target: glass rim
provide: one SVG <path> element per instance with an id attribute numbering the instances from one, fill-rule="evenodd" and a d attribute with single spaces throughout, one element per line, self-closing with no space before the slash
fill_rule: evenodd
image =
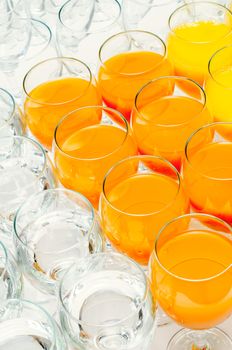
<path id="1" fill-rule="evenodd" d="M 1 125 L 0 123 L 0 129 L 5 127 L 6 124 L 10 123 L 13 119 L 15 115 L 16 111 L 16 104 L 15 100 L 13 96 L 10 92 L 3 88 L 0 88 L 0 95 L 1 97 L 1 92 L 2 92 L 8 96 L 12 103 L 12 109 L 11 114 L 7 120 L 4 120 L 4 123 Z"/>
<path id="2" fill-rule="evenodd" d="M 174 10 L 172 14 L 170 16 L 168 20 L 168 24 L 170 32 L 173 35 L 179 39 L 183 41 L 188 43 L 201 45 L 210 44 L 216 42 L 221 39 L 226 37 L 232 33 L 232 11 L 230 10 L 225 6 L 221 4 L 210 1 L 201 1 L 197 2 L 194 2 L 186 3 Z M 179 11 L 191 6 L 191 7 L 196 6 L 200 6 L 202 5 L 206 5 L 211 6 L 218 7 L 224 10 L 224 12 L 228 12 L 231 18 L 231 24 L 230 29 L 226 34 L 222 35 L 220 39 L 213 39 L 209 41 L 193 41 L 186 39 L 181 36 L 176 34 L 174 29 L 172 26 L 171 22 L 173 18 Z M 194 22 L 190 22 L 191 23 L 195 23 L 196 21 Z M 179 27 L 177 25 L 175 28 Z M 188 23 L 190 23 L 189 22 L 185 22 Z"/>
<path id="3" fill-rule="evenodd" d="M 224 126 L 228 125 L 232 127 L 232 122 L 212 122 L 214 123 L 207 124 L 202 126 L 193 132 L 189 137 L 185 145 L 185 150 L 184 152 L 185 158 L 189 165 L 199 174 L 205 178 L 215 181 L 232 181 L 232 177 L 226 178 L 219 178 L 211 176 L 209 176 L 200 171 L 193 166 L 192 163 L 189 158 L 188 153 L 189 146 L 192 140 L 198 133 L 207 128 L 213 128 L 217 126 Z"/>
<path id="4" fill-rule="evenodd" d="M 139 30 L 128 30 L 117 33 L 111 36 L 104 41 L 100 47 L 98 54 L 98 56 L 100 63 L 101 67 L 103 67 L 106 71 L 110 71 L 109 70 L 105 64 L 105 63 L 108 59 L 105 61 L 102 60 L 102 52 L 105 47 L 106 43 L 107 44 L 116 38 L 120 36 L 128 35 L 131 33 L 141 34 L 144 35 L 148 35 L 155 39 L 159 41 L 162 46 L 164 50 L 164 52 L 162 56 L 162 60 L 154 65 L 153 67 L 142 72 L 132 73 L 124 73 L 112 71 L 112 73 L 116 74 L 123 77 L 134 77 L 143 75 L 152 71 L 160 65 L 161 65 L 166 58 L 167 52 L 167 48 L 165 42 L 159 36 L 152 32 L 147 31 L 137 29 Z M 146 51 L 153 52 L 153 51 L 146 50 L 142 50 L 142 51 Z M 116 55 L 112 55 L 111 58 L 117 55 L 116 53 Z M 126 53 L 131 51 L 125 51 L 125 53 Z"/>
<path id="5" fill-rule="evenodd" d="M 37 104 L 44 106 L 62 106 L 78 100 L 89 88 L 93 82 L 94 78 L 94 76 L 91 71 L 87 64 L 80 60 L 72 57 L 60 56 L 54 57 L 56 56 L 54 56 L 39 62 L 34 65 L 28 70 L 23 79 L 23 90 L 26 96 L 29 100 L 34 102 Z M 30 74 L 37 68 L 48 62 L 55 61 L 61 61 L 62 65 L 62 61 L 66 61 L 66 60 L 80 64 L 85 68 L 89 75 L 89 79 L 87 80 L 88 84 L 83 93 L 72 99 L 64 102 L 53 103 L 43 102 L 40 101 L 31 97 L 31 92 L 35 89 L 33 88 L 29 93 L 26 87 L 26 81 L 30 78 Z M 50 81 L 54 81 L 59 79 L 54 79 L 50 80 L 46 80 L 46 83 Z M 41 83 L 37 85 L 35 86 L 37 87 L 45 83 Z M 73 78 L 79 78 L 78 76 L 74 76 Z"/>
<path id="6" fill-rule="evenodd" d="M 24 246 L 27 250 L 34 251 L 31 247 L 29 247 L 27 243 L 22 240 L 19 234 L 17 227 L 21 212 L 22 211 L 27 207 L 30 202 L 40 197 L 44 196 L 48 193 L 60 193 L 66 193 L 70 194 L 76 198 L 81 199 L 82 202 L 87 205 L 90 210 L 91 220 L 91 224 L 86 235 L 87 236 L 89 237 L 92 233 L 96 224 L 97 220 L 96 214 L 94 209 L 92 205 L 88 199 L 83 195 L 79 192 L 64 188 L 50 188 L 45 191 L 41 191 L 34 194 L 27 198 L 27 200 L 22 204 L 20 206 L 17 210 L 14 216 L 13 225 L 13 234 L 16 238 L 18 242 Z M 78 245 L 78 242 L 70 247 L 56 251 L 60 254 L 61 253 L 67 252 L 72 249 Z M 50 255 L 54 255 L 54 252 L 44 251 L 45 250 L 42 251 L 45 255 L 49 256 Z M 77 206 L 78 206 L 77 202 L 72 202 Z M 100 232 L 99 232 L 99 236 L 103 239 Z M 21 232 L 26 228 L 24 226 Z M 42 250 L 37 250 L 37 252 L 42 252 L 40 251 Z"/>
<path id="7" fill-rule="evenodd" d="M 54 134 L 53 142 L 55 146 L 65 157 L 75 160 L 86 161 L 95 161 L 99 160 L 104 159 L 112 155 L 119 150 L 120 150 L 128 138 L 129 134 L 130 128 L 129 124 L 125 117 L 118 111 L 112 108 L 110 108 L 106 106 L 97 105 L 95 106 L 87 106 L 81 107 L 69 113 L 62 118 L 57 125 L 55 129 Z M 111 152 L 102 156 L 98 157 L 90 158 L 86 158 L 78 157 L 70 155 L 64 151 L 62 149 L 59 144 L 57 140 L 57 134 L 59 129 L 62 125 L 63 121 L 64 122 L 77 112 L 89 109 L 97 109 L 97 108 L 102 110 L 103 111 L 108 111 L 112 113 L 118 117 L 123 121 L 125 128 L 125 136 L 123 140 L 119 146 Z M 98 124 L 93 124 L 96 125 L 101 125 L 100 123 Z M 118 125 L 118 128 L 120 128 L 120 125 Z M 80 130 L 84 128 L 86 127 L 82 127 Z"/>
<path id="8" fill-rule="evenodd" d="M 144 290 L 143 297 L 137 307 L 137 309 L 129 313 L 129 315 L 120 320 L 113 323 L 109 325 L 105 325 L 104 327 L 108 328 L 113 327 L 124 322 L 129 319 L 135 314 L 137 310 L 145 304 L 149 295 L 150 287 L 148 278 L 145 273 L 142 267 L 131 258 L 117 252 L 100 252 L 81 259 L 82 261 L 87 258 L 88 260 L 93 259 L 98 256 L 115 257 L 119 257 L 123 260 L 128 262 L 135 267 L 140 272 L 144 282 Z M 62 307 L 71 319 L 72 319 L 76 322 L 81 325 L 99 328 L 103 327 L 103 325 L 84 322 L 73 315 L 71 311 L 69 311 L 64 303 L 63 292 L 64 283 L 66 282 L 66 279 L 72 271 L 74 269 L 78 266 L 78 262 L 76 262 L 66 270 L 60 282 L 59 287 L 59 298 Z M 117 271 L 119 270 L 114 270 Z"/>
<path id="9" fill-rule="evenodd" d="M 203 213 L 188 213 L 190 214 L 185 214 L 177 217 L 167 222 L 160 230 L 155 240 L 155 244 L 153 252 L 151 256 L 149 264 L 151 269 L 150 264 L 154 256 L 158 263 L 161 268 L 169 275 L 179 280 L 187 282 L 200 283 L 213 280 L 219 277 L 229 270 L 232 266 L 232 263 L 219 273 L 207 278 L 195 279 L 187 278 L 179 276 L 176 274 L 172 272 L 166 267 L 161 262 L 158 255 L 157 246 L 162 234 L 166 229 L 168 227 L 174 223 L 185 218 L 208 218 L 212 221 L 217 221 L 225 227 L 232 233 L 232 227 L 227 223 L 221 219 L 212 215 Z M 232 239 L 231 241 L 231 246 L 232 244 Z"/>
<path id="10" fill-rule="evenodd" d="M 53 36 L 52 33 L 51 29 L 47 23 L 39 19 L 35 18 L 30 18 L 30 22 L 31 21 L 33 25 L 33 23 L 42 25 L 42 27 L 46 28 L 46 30 L 49 36 L 49 39 L 46 44 L 39 52 L 32 56 L 33 57 L 28 58 L 28 60 L 32 59 L 37 56 L 41 54 L 44 50 L 46 50 L 49 45 L 51 44 Z M 33 27 L 31 31 L 33 33 Z M 31 35 L 33 38 L 33 34 Z M 32 66 L 31 70 L 33 68 Z M 56 51 L 56 48 L 55 49 Z"/>
<path id="11" fill-rule="evenodd" d="M 50 350 L 55 350 L 55 347 L 57 340 L 58 335 L 56 331 L 56 322 L 48 312 L 45 308 L 44 308 L 38 303 L 32 302 L 32 301 L 21 298 L 11 298 L 4 300 L 1 306 L 4 307 L 8 308 L 8 305 L 12 303 L 15 303 L 23 305 L 25 307 L 29 307 L 29 309 L 34 309 L 32 310 L 38 311 L 44 316 L 49 323 L 51 327 L 52 333 L 51 333 L 53 340 L 52 338 L 51 345 L 50 344 L 51 348 Z M 26 320 L 30 320 L 29 316 Z M 20 316 L 19 320 L 21 318 Z"/>
<path id="12" fill-rule="evenodd" d="M 3 258 L 5 259 L 4 263 L 4 267 L 1 272 L 0 275 L 0 281 L 3 277 L 4 278 L 5 273 L 7 272 L 7 268 L 9 263 L 9 258 L 8 251 L 6 247 L 2 241 L 0 241 L 0 249 L 2 252 L 4 256 Z"/>
<path id="13" fill-rule="evenodd" d="M 138 98 L 140 97 L 140 93 L 141 93 L 148 87 L 154 83 L 161 81 L 166 79 L 183 81 L 191 83 L 199 89 L 204 99 L 204 104 L 203 102 L 202 107 L 201 111 L 196 114 L 190 119 L 182 123 L 174 124 L 159 124 L 154 122 L 150 122 L 148 123 L 158 127 L 169 128 L 177 127 L 181 127 L 188 124 L 190 122 L 195 119 L 202 114 L 205 109 L 207 109 L 206 102 L 207 99 L 206 94 L 203 88 L 195 81 L 193 79 L 181 76 L 161 76 L 150 81 L 144 85 L 140 89 L 137 93 L 135 98 L 134 105 L 136 111 L 141 118 L 141 119 L 146 120 L 142 114 L 141 114 L 139 109 L 137 105 Z M 191 99 L 197 100 L 193 97 Z M 157 99 L 158 100 L 161 98 Z"/>
<path id="14" fill-rule="evenodd" d="M 214 60 L 217 56 L 219 54 L 225 50 L 230 49 L 232 50 L 232 45 L 229 45 L 225 46 L 216 51 L 211 57 L 208 63 L 208 71 L 210 76 L 214 82 L 215 82 L 222 87 L 227 90 L 232 90 L 232 86 L 227 86 L 220 82 L 214 77 L 214 73 L 212 73 L 211 69 L 211 65 L 212 65 Z M 230 67 L 232 68 L 232 63 Z"/>
<path id="15" fill-rule="evenodd" d="M 179 173 L 175 167 L 167 160 L 164 158 L 160 156 L 150 155 L 136 155 L 134 156 L 130 156 L 121 160 L 117 162 L 109 169 L 105 175 L 103 182 L 101 195 L 102 195 L 109 206 L 114 210 L 122 214 L 124 214 L 131 217 L 147 217 L 155 215 L 162 212 L 172 205 L 178 196 L 180 192 L 182 181 Z M 171 168 L 176 176 L 176 179 L 178 183 L 178 187 L 176 192 L 172 200 L 167 204 L 162 207 L 162 209 L 154 211 L 149 213 L 137 214 L 133 213 L 129 213 L 116 207 L 116 206 L 112 204 L 107 195 L 105 189 L 108 178 L 115 169 L 122 164 L 132 160 L 137 160 L 139 161 L 144 159 L 151 160 L 156 160 L 160 161 L 164 163 L 170 168 Z"/>
<path id="16" fill-rule="evenodd" d="M 121 15 L 122 9 L 122 7 L 118 0 L 110 0 L 113 2 L 118 6 L 118 14 L 116 18 L 109 24 L 108 24 L 103 28 L 99 30 L 95 31 L 88 31 L 87 30 L 86 35 L 90 35 L 96 33 L 100 33 L 108 29 L 117 22 Z M 72 0 L 67 0 L 60 8 L 58 12 L 58 19 L 61 24 L 67 29 L 73 32 L 81 32 L 78 30 L 76 31 L 71 28 L 65 24 L 62 18 L 62 13 L 64 9 Z"/>

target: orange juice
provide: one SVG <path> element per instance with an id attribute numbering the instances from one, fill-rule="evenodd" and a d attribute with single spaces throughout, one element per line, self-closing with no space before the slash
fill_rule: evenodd
<path id="1" fill-rule="evenodd" d="M 30 97 L 27 97 L 24 106 L 27 124 L 31 132 L 46 148 L 50 149 L 51 147 L 55 128 L 61 118 L 77 108 L 84 106 L 101 104 L 101 98 L 95 86 L 88 81 L 80 78 L 62 78 L 44 83 L 39 85 L 30 92 Z"/>
<path id="2" fill-rule="evenodd" d="M 218 142 L 204 145 L 199 149 L 196 148 L 193 154 L 188 155 L 189 161 L 184 161 L 184 180 L 191 202 L 193 209 L 196 211 L 212 214 L 232 224 L 232 147 L 232 143 L 222 142 Z"/>
<path id="3" fill-rule="evenodd" d="M 97 209 L 99 197 L 101 191 L 103 179 L 106 173 L 114 163 L 126 157 L 137 153 L 137 148 L 131 135 L 121 128 L 110 125 L 105 125 L 99 124 L 97 125 L 91 125 L 78 129 L 74 128 L 70 130 L 68 135 L 60 135 L 59 140 L 59 148 L 55 147 L 55 163 L 61 183 L 66 187 L 80 192 L 86 196 Z"/>
<path id="4" fill-rule="evenodd" d="M 184 150 L 185 144 L 192 132 L 199 128 L 199 127 L 212 121 L 209 112 L 201 102 L 190 97 L 168 96 L 153 101 L 136 110 L 132 114 L 132 123 L 133 131 L 141 154 L 160 155 L 168 160 L 179 170 L 181 166 L 184 154 Z"/>
<path id="5" fill-rule="evenodd" d="M 103 100 L 107 106 L 114 108 L 119 111 L 129 120 L 135 97 L 140 88 L 155 77 L 169 75 L 172 73 L 172 67 L 165 57 L 157 53 L 149 51 L 141 51 L 136 52 L 125 52 L 114 56 L 104 62 L 99 71 L 98 77 L 99 85 L 103 99 Z"/>
<path id="6" fill-rule="evenodd" d="M 224 23 L 218 23 L 211 21 L 198 21 L 176 26 L 170 33 L 167 41 L 168 57 L 174 66 L 175 75 L 185 76 L 191 78 L 196 81 L 202 86 L 208 71 L 208 63 L 212 55 L 220 48 L 232 43 L 232 16 L 229 17 L 229 10 L 228 12 L 228 20 Z"/>
<path id="7" fill-rule="evenodd" d="M 211 328 L 222 322 L 232 314 L 232 242 L 231 237 L 213 232 L 207 230 L 192 230 L 171 236 L 161 244 L 157 246 L 156 253 L 158 258 L 153 258 L 151 262 L 152 274 L 151 272 L 153 290 L 156 295 L 158 301 L 167 314 L 177 322 L 185 327 L 198 330 Z"/>
<path id="8" fill-rule="evenodd" d="M 127 177 L 105 192 L 105 196 L 101 196 L 101 203 L 100 207 L 104 232 L 110 241 L 116 249 L 128 255 L 141 264 L 147 264 L 150 255 L 153 249 L 156 236 L 162 226 L 171 219 L 188 211 L 188 202 L 182 188 L 173 178 L 161 174 L 151 173 L 139 174 Z"/>

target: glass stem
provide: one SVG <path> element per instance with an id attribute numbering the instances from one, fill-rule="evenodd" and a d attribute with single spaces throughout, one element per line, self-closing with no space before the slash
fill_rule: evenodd
<path id="1" fill-rule="evenodd" d="M 193 336 L 193 342 L 192 349 L 190 350 L 211 350 L 211 348 L 207 340 L 204 332 L 195 332 L 195 334 Z"/>

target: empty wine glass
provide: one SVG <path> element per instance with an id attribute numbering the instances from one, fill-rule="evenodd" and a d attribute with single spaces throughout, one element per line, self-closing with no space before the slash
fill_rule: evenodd
<path id="1" fill-rule="evenodd" d="M 77 57 L 87 63 L 94 72 L 96 71 L 97 65 L 98 52 L 101 45 L 108 37 L 122 30 L 120 15 L 121 15 L 121 7 L 117 0 L 69 0 L 61 8 L 59 12 L 59 18 L 57 24 L 57 38 L 58 46 L 62 56 L 68 56 Z"/>
<path id="2" fill-rule="evenodd" d="M 57 283 L 61 278 L 65 270 L 69 267 L 79 258 L 84 258 L 90 254 L 102 251 L 103 247 L 103 241 L 98 216 L 89 201 L 79 193 L 73 191 L 62 189 L 51 189 L 36 194 L 32 196 L 20 207 L 15 216 L 14 223 L 14 236 L 17 252 L 18 260 L 26 277 L 40 290 L 45 293 L 56 294 Z"/>

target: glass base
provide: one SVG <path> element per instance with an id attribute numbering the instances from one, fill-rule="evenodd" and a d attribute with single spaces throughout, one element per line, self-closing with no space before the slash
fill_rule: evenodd
<path id="1" fill-rule="evenodd" d="M 167 346 L 167 350 L 232 350 L 232 339 L 228 335 L 218 328 L 208 330 L 199 332 L 191 330 L 183 329 L 174 335 Z"/>

